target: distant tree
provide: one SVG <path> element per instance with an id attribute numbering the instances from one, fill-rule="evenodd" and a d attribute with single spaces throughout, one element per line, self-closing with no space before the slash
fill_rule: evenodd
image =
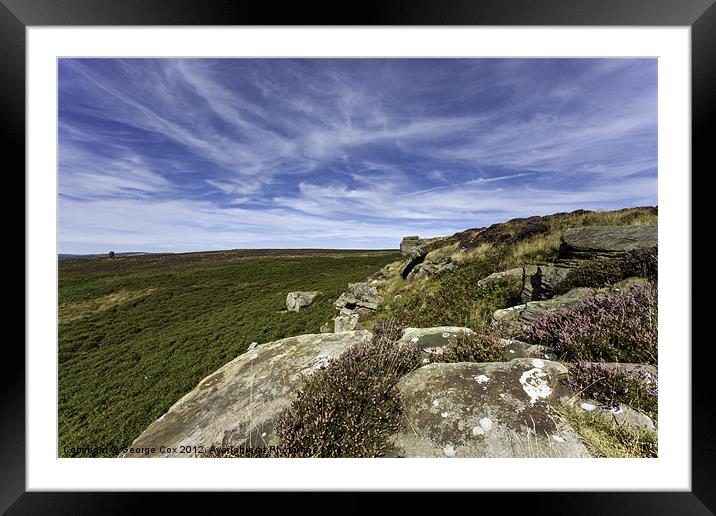
<path id="1" fill-rule="evenodd" d="M 115 256 L 115 252 L 114 251 L 110 251 L 109 253 L 109 257 L 112 258 Z"/>

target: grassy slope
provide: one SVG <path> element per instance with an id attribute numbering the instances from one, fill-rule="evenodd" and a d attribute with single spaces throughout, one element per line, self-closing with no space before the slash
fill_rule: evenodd
<path id="1" fill-rule="evenodd" d="M 624 225 L 657 224 L 658 217 L 653 208 L 631 208 L 609 212 L 578 212 L 558 214 L 545 217 L 510 221 L 484 230 L 469 230 L 452 236 L 430 252 L 427 258 L 448 254 L 453 254 L 453 261 L 460 263 L 460 268 L 436 277 L 405 281 L 396 272 L 382 283 L 380 289 L 386 300 L 376 314 L 376 319 L 398 318 L 407 326 L 432 326 L 451 325 L 466 326 L 478 330 L 488 326 L 493 310 L 519 304 L 520 280 L 506 281 L 486 287 L 478 287 L 476 282 L 492 273 L 532 263 L 544 263 L 554 261 L 557 257 L 562 234 L 570 227 L 597 225 Z M 532 235 L 520 240 L 518 235 L 526 233 L 525 229 L 535 225 L 535 220 L 546 223 L 550 229 L 546 232 Z"/>
<path id="2" fill-rule="evenodd" d="M 219 254 L 197 258 L 87 260 L 60 263 L 59 279 L 60 322 L 59 331 L 59 432 L 60 457 L 76 455 L 63 450 L 69 447 L 125 446 L 205 376 L 244 351 L 252 341 L 266 342 L 293 335 L 318 332 L 320 325 L 336 315 L 331 303 L 345 288 L 347 283 L 360 280 L 397 258 L 397 254 L 363 255 L 347 253 L 343 256 L 320 256 L 264 258 L 244 257 L 237 259 Z M 312 306 L 297 313 L 284 313 L 286 293 L 293 290 L 318 290 L 324 293 Z"/>

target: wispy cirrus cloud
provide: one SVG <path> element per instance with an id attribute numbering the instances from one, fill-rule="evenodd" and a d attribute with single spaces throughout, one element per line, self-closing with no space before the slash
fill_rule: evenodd
<path id="1" fill-rule="evenodd" d="M 61 59 L 60 66 L 59 144 L 60 242 L 61 252 L 102 252 L 108 248 L 164 251 L 238 247 L 396 247 L 401 234 L 443 234 L 515 217 L 581 208 L 602 209 L 657 203 L 656 60 L 641 59 Z"/>

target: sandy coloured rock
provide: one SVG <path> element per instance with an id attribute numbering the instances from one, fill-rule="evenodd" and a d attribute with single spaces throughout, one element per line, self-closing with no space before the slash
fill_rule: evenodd
<path id="1" fill-rule="evenodd" d="M 306 377 L 352 346 L 369 342 L 372 336 L 371 332 L 363 330 L 354 332 L 301 335 L 263 344 L 239 356 L 202 380 L 194 389 L 179 400 L 163 415 L 142 432 L 130 446 L 134 448 L 155 448 L 156 452 L 149 456 L 170 457 L 184 457 L 191 456 L 179 452 L 181 446 L 237 446 L 248 445 L 256 447 L 277 444 L 273 429 L 276 419 L 290 404 L 290 396 Z M 126 453 L 125 457 L 146 456 L 140 453 Z M 165 452 L 159 451 L 163 445 Z"/>
<path id="2" fill-rule="evenodd" d="M 310 291 L 306 292 L 302 291 L 297 291 L 288 293 L 286 303 L 287 310 L 298 312 L 300 309 L 311 305 L 316 297 L 321 294 L 320 292 L 314 291 Z"/>
<path id="3" fill-rule="evenodd" d="M 559 380 L 568 370 L 559 363 L 537 359 L 515 359 L 509 362 L 477 363 L 436 363 L 424 366 L 405 376 L 398 385 L 403 403 L 404 414 L 400 430 L 390 438 L 394 448 L 393 454 L 399 457 L 590 457 L 589 453 L 573 430 L 564 420 L 556 408 L 565 389 Z"/>

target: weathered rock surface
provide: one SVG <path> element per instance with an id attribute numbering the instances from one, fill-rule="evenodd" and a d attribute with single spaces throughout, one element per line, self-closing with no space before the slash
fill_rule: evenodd
<path id="1" fill-rule="evenodd" d="M 599 406 L 596 402 L 592 400 L 572 397 L 565 402 L 579 410 L 590 412 L 610 423 L 615 423 L 619 426 L 642 429 L 655 430 L 656 427 L 653 421 L 649 416 L 626 405 L 621 404 L 617 407 L 610 408 Z"/>
<path id="2" fill-rule="evenodd" d="M 645 285 L 649 282 L 647 278 L 633 276 L 617 282 L 611 286 L 609 290 L 613 292 L 619 292 L 633 288 L 632 287 Z"/>
<path id="3" fill-rule="evenodd" d="M 575 260 L 603 258 L 616 256 L 633 250 L 658 246 L 658 225 L 634 225 L 632 226 L 592 226 L 573 228 L 568 229 L 563 235 L 560 250 L 560 260 Z"/>
<path id="4" fill-rule="evenodd" d="M 537 319 L 546 312 L 573 305 L 579 302 L 585 298 L 590 294 L 591 289 L 585 288 L 575 288 L 562 295 L 543 301 L 533 301 L 523 304 L 503 309 L 496 310 L 493 314 L 493 322 L 509 322 L 514 321 L 528 323 Z"/>
<path id="5" fill-rule="evenodd" d="M 334 304 L 339 313 L 334 319 L 334 330 L 336 333 L 360 329 L 362 322 L 369 318 L 371 313 L 383 302 L 383 298 L 379 295 L 376 287 L 369 282 L 348 283 L 348 291 L 341 294 Z"/>
<path id="6" fill-rule="evenodd" d="M 316 297 L 321 294 L 320 292 L 314 291 L 297 291 L 288 293 L 286 303 L 287 310 L 298 312 L 300 309 L 311 305 Z"/>
<path id="7" fill-rule="evenodd" d="M 402 239 L 400 245 L 400 251 L 403 256 L 408 256 L 413 249 L 420 246 L 421 241 L 420 236 L 414 235 L 412 236 L 407 236 Z"/>
<path id="8" fill-rule="evenodd" d="M 352 310 L 348 309 L 341 309 L 338 316 L 334 319 L 334 332 L 337 333 L 348 331 L 353 331 L 361 328 L 361 323 L 369 318 L 372 310 L 360 307 Z"/>
<path id="9" fill-rule="evenodd" d="M 545 300 L 551 297 L 556 286 L 567 277 L 571 269 L 566 267 L 562 267 L 551 265 L 528 265 L 523 268 L 523 287 L 521 297 L 523 303 L 527 303 L 531 301 Z"/>
<path id="10" fill-rule="evenodd" d="M 259 446 L 276 444 L 272 429 L 279 414 L 290 405 L 290 395 L 305 377 L 321 367 L 353 345 L 369 342 L 373 334 L 364 330 L 338 334 L 314 334 L 292 337 L 264 344 L 239 356 L 202 380 L 194 389 L 183 397 L 135 439 L 131 446 L 135 448 L 156 448 L 150 456 L 170 457 L 187 455 L 172 450 L 160 452 L 158 447 L 201 446 L 210 447 L 213 443 L 228 446 Z M 129 452 L 126 457 L 147 455 Z"/>
<path id="11" fill-rule="evenodd" d="M 512 339 L 501 339 L 507 348 L 509 359 L 520 358 L 535 358 L 551 360 L 555 360 L 557 357 L 556 353 L 550 348 L 545 346 L 532 344 Z"/>
<path id="12" fill-rule="evenodd" d="M 415 328 L 409 327 L 404 329 L 402 336 L 398 343 L 405 345 L 411 345 L 417 347 L 424 355 L 438 354 L 442 354 L 444 348 L 450 340 L 454 340 L 460 333 L 473 333 L 472 329 L 464 327 L 442 326 L 443 327 L 420 328 Z"/>
<path id="13" fill-rule="evenodd" d="M 411 250 L 406 261 L 404 263 L 401 269 L 400 274 L 403 279 L 407 279 L 412 270 L 425 259 L 428 251 L 424 248 L 416 248 Z"/>
<path id="14" fill-rule="evenodd" d="M 429 260 L 427 259 L 420 263 L 414 266 L 405 279 L 411 280 L 426 276 L 442 274 L 444 272 L 456 269 L 458 267 L 452 261 L 451 256 L 444 256 Z"/>
<path id="15" fill-rule="evenodd" d="M 484 286 L 503 279 L 518 279 L 522 280 L 524 275 L 524 271 L 522 267 L 519 267 L 511 269 L 494 273 L 478 281 L 477 284 L 479 286 Z"/>
<path id="16" fill-rule="evenodd" d="M 516 359 L 509 362 L 495 363 L 435 363 L 420 368 L 405 376 L 398 385 L 403 401 L 404 414 L 401 428 L 392 438 L 395 456 L 402 457 L 586 457 L 590 456 L 576 434 L 564 421 L 555 408 L 565 389 L 559 380 L 568 371 L 562 364 L 538 359 Z"/>
<path id="17" fill-rule="evenodd" d="M 417 249 L 424 249 L 436 242 L 444 239 L 446 237 L 436 237 L 423 239 L 418 236 L 414 235 L 412 236 L 407 236 L 403 238 L 400 244 L 400 251 L 403 256 L 410 256 L 413 251 Z"/>
<path id="18" fill-rule="evenodd" d="M 334 304 L 337 310 L 345 309 L 352 310 L 358 307 L 362 307 L 375 310 L 384 299 L 379 295 L 376 287 L 364 282 L 359 283 L 349 283 L 347 292 L 342 293 Z"/>

